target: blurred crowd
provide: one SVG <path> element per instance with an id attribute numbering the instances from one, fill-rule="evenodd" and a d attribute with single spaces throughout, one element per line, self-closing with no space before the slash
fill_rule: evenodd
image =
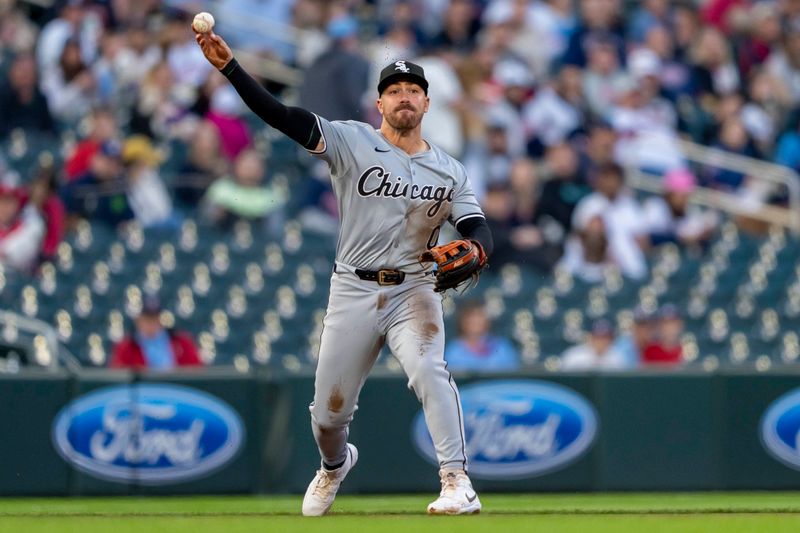
<path id="1" fill-rule="evenodd" d="M 765 191 L 754 177 L 732 170 L 693 167 L 684 160 L 677 139 L 682 138 L 800 169 L 798 118 L 800 75 L 800 3 L 793 0 L 708 0 L 704 2 L 593 0 L 225 0 L 211 4 L 203 1 L 61 0 L 48 9 L 12 0 L 0 1 L 0 146 L 13 146 L 22 133 L 55 138 L 65 162 L 22 176 L 0 160 L 3 205 L 1 238 L 41 243 L 38 250 L 0 253 L 3 263 L 27 271 L 49 255 L 76 218 L 85 217 L 115 225 L 135 220 L 145 227 L 178 225 L 186 214 L 226 226 L 238 218 L 263 219 L 285 208 L 289 200 L 285 190 L 268 184 L 268 163 L 254 142 L 257 131 L 234 91 L 203 57 L 189 28 L 192 13 L 206 8 L 217 14 L 217 31 L 231 43 L 246 65 L 279 64 L 302 74 L 299 84 L 288 84 L 280 75 L 262 82 L 276 94 L 331 119 L 379 122 L 374 106 L 377 72 L 390 61 L 410 58 L 422 64 L 430 81 L 431 112 L 424 122 L 424 136 L 464 162 L 499 243 L 495 265 L 514 260 L 547 272 L 558 265 L 591 282 L 610 266 L 635 279 L 645 276 L 648 249 L 667 240 L 701 249 L 718 227 L 719 217 L 688 202 L 698 184 L 760 201 L 783 203 L 787 198 Z M 337 217 L 326 172 L 309 161 L 305 183 L 292 212 L 310 228 L 331 231 Z M 626 186 L 626 170 L 633 168 L 663 177 L 664 194 L 643 200 Z M 173 162 L 169 171 L 162 168 L 168 154 Z"/>
<path id="2" fill-rule="evenodd" d="M 647 253 L 666 241 L 701 252 L 720 226 L 720 216 L 689 201 L 699 185 L 731 193 L 749 202 L 786 203 L 786 194 L 764 189 L 756 177 L 739 171 L 694 166 L 685 160 L 678 139 L 685 139 L 741 155 L 763 159 L 800 170 L 800 0 L 641 0 L 271 0 L 58 0 L 50 7 L 13 0 L 0 1 L 0 263 L 27 274 L 56 253 L 59 242 L 81 217 L 116 227 L 134 221 L 144 227 L 176 228 L 187 216 L 226 228 L 239 219 L 268 223 L 284 216 L 298 217 L 309 230 L 335 231 L 337 215 L 326 168 L 300 155 L 305 179 L 290 188 L 271 182 L 270 164 L 258 142 L 259 128 L 225 79 L 208 64 L 195 42 L 190 23 L 193 13 L 206 9 L 216 15 L 218 30 L 253 73 L 274 72 L 260 80 L 279 97 L 333 120 L 361 120 L 377 125 L 375 86 L 380 69 L 393 60 L 410 59 L 422 65 L 430 82 L 431 107 L 422 134 L 464 163 L 496 238 L 495 266 L 513 262 L 546 272 L 559 267 L 591 283 L 611 268 L 634 280 L 647 276 Z M 41 159 L 35 170 L 16 168 L 11 154 L 30 139 L 52 139 L 59 157 Z M 660 177 L 663 193 L 643 197 L 625 183 L 629 168 Z"/>

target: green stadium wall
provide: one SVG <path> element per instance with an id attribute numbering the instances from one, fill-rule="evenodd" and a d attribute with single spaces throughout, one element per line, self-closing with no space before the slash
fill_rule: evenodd
<path id="1" fill-rule="evenodd" d="M 313 375 L 245 374 L 219 369 L 200 374 L 139 375 L 125 372 L 88 371 L 77 374 L 24 371 L 15 375 L 0 375 L 0 458 L 0 494 L 8 496 L 41 495 L 98 495 L 228 493 L 302 493 L 320 462 L 311 433 L 308 405 L 313 395 Z M 474 478 L 478 491 L 631 491 L 800 489 L 800 472 L 773 457 L 762 442 L 759 426 L 769 406 L 782 396 L 800 387 L 800 371 L 786 370 L 757 373 L 730 371 L 711 373 L 563 374 L 455 375 L 462 390 L 509 379 L 561 385 L 586 399 L 597 413 L 598 431 L 589 449 L 573 461 L 545 474 L 494 479 Z M 54 439 L 54 422 L 64 407 L 74 400 L 109 387 L 134 390 L 133 384 L 173 384 L 211 395 L 235 410 L 244 425 L 243 442 L 233 458 L 217 469 L 194 479 L 152 485 L 136 478 L 112 481 L 71 465 L 58 453 Z M 402 375 L 372 375 L 363 389 L 349 439 L 360 448 L 360 458 L 342 490 L 353 493 L 430 492 L 438 490 L 436 467 L 421 455 L 410 434 L 420 407 Z"/>

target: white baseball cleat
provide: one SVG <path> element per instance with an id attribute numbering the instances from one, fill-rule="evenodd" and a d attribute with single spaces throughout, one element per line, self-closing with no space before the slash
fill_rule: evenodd
<path id="1" fill-rule="evenodd" d="M 358 449 L 352 444 L 348 443 L 346 459 L 343 465 L 335 470 L 328 470 L 323 467 L 319 469 L 311 482 L 305 494 L 302 506 L 302 515 L 307 516 L 323 516 L 330 510 L 341 483 L 347 474 L 358 461 Z"/>
<path id="2" fill-rule="evenodd" d="M 451 515 L 480 513 L 481 507 L 481 503 L 476 493 L 473 488 L 470 480 L 464 470 L 441 470 L 440 475 L 442 487 L 439 498 L 430 504 L 427 508 L 428 514 L 446 514 Z"/>

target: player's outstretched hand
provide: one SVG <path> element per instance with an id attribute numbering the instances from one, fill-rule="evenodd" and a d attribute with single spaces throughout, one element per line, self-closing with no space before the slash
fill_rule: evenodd
<path id="1" fill-rule="evenodd" d="M 224 40 L 212 31 L 205 33 L 196 33 L 195 37 L 203 52 L 208 61 L 218 70 L 222 70 L 233 58 L 233 54 L 230 48 Z"/>

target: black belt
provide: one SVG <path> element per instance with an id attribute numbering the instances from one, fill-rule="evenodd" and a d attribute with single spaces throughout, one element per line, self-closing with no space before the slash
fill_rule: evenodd
<path id="1" fill-rule="evenodd" d="M 382 286 L 393 285 L 399 285 L 405 280 L 405 273 L 399 270 L 383 269 L 376 271 L 372 271 L 360 269 L 355 269 L 355 273 L 361 280 L 374 281 Z"/>

